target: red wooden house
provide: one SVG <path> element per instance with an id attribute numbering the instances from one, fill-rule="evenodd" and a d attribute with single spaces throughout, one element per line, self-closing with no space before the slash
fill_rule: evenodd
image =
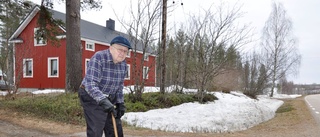
<path id="1" fill-rule="evenodd" d="M 63 34 L 58 37 L 61 46 L 57 46 L 52 43 L 42 39 L 35 39 L 35 32 L 38 28 L 37 22 L 39 15 L 39 7 L 36 6 L 26 18 L 25 18 L 17 29 L 13 34 L 10 39 L 14 46 L 14 68 L 15 72 L 14 77 L 15 84 L 20 88 L 18 89 L 25 91 L 25 90 L 30 91 L 41 89 L 65 89 L 66 65 L 66 38 L 65 33 L 66 31 L 64 26 L 59 26 Z M 128 35 L 115 30 L 115 21 L 110 19 L 106 21 L 106 26 L 99 25 L 83 20 L 80 21 L 82 52 L 82 68 L 83 72 L 82 76 L 84 76 L 86 71 L 86 64 L 94 53 L 100 50 L 108 49 L 110 45 L 110 41 L 116 36 L 120 35 L 126 37 L 130 40 Z M 125 81 L 125 86 L 132 85 L 134 84 L 134 80 L 138 75 L 136 74 L 142 74 L 144 75 L 139 75 L 140 79 L 145 79 L 145 86 L 155 86 L 155 56 L 149 52 L 143 54 L 141 45 L 131 43 L 136 50 L 136 58 L 134 59 L 133 55 L 135 50 L 129 52 L 126 60 L 128 64 L 129 69 L 127 77 Z M 65 14 L 57 11 L 52 11 L 54 19 L 59 19 L 65 22 Z M 133 71 L 133 60 L 139 66 L 143 65 L 142 70 Z M 144 58 L 144 62 L 140 63 L 141 58 Z"/>

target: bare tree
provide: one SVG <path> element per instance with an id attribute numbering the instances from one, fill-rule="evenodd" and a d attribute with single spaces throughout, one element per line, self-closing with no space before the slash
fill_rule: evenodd
<path id="1" fill-rule="evenodd" d="M 33 66 L 29 64 L 25 60 L 29 59 L 33 59 L 32 63 L 31 64 L 35 61 L 39 60 L 43 57 L 38 54 L 37 55 L 33 48 L 29 48 L 28 46 L 19 46 L 18 48 L 15 48 L 14 55 L 16 64 L 15 67 L 14 88 L 11 93 L 9 91 L 6 97 L 9 99 L 15 98 L 15 94 L 18 93 L 18 87 L 20 87 L 20 84 L 24 77 L 29 74 L 32 75 L 34 70 Z M 33 42 L 34 36 L 25 36 L 27 37 L 25 42 L 26 44 L 27 45 L 33 45 Z M 18 55 L 20 56 L 17 56 Z"/>
<path id="2" fill-rule="evenodd" d="M 8 89 L 8 94 L 9 96 L 16 93 L 16 89 L 13 89 L 12 85 L 14 84 L 14 80 L 13 78 L 14 73 L 13 64 L 14 63 L 13 58 L 13 44 L 9 42 L 9 38 L 19 25 L 19 24 L 25 16 L 29 13 L 31 8 L 32 8 L 32 3 L 27 1 L 28 2 L 24 2 L 9 0 L 4 0 L 0 2 L 0 40 L 1 44 L 0 45 L 0 69 L 2 72 L 4 82 Z M 13 90 L 13 92 L 9 91 Z"/>
<path id="3" fill-rule="evenodd" d="M 145 84 L 145 80 L 143 74 L 143 68 L 145 63 L 144 56 L 151 54 L 155 47 L 152 47 L 157 39 L 155 38 L 159 32 L 159 20 L 161 16 L 160 7 L 161 9 L 161 1 L 153 0 L 139 0 L 134 2 L 134 4 L 131 0 L 130 16 L 130 20 L 124 20 L 117 16 L 117 18 L 126 30 L 130 36 L 130 40 L 132 41 L 133 49 L 133 62 L 132 60 L 133 69 L 134 75 L 133 73 L 134 83 L 134 89 L 131 89 L 131 93 L 134 93 L 134 99 L 140 100 Z M 156 62 L 151 62 L 149 68 L 155 67 Z M 140 54 L 139 54 L 138 50 L 142 50 L 142 55 L 139 59 Z M 147 75 L 148 71 L 144 74 Z M 138 5 L 134 5 L 135 2 Z M 140 47 L 143 49 L 138 49 Z"/>
<path id="4" fill-rule="evenodd" d="M 292 27 L 292 23 L 286 12 L 286 11 L 281 3 L 277 4 L 278 3 L 273 3 L 272 10 L 268 19 L 265 24 L 263 31 L 262 42 L 262 53 L 265 58 L 266 66 L 269 71 L 270 69 L 270 77 L 272 85 L 271 86 L 271 92 L 270 96 L 273 97 L 275 86 L 276 88 L 277 81 L 284 77 L 284 74 L 288 75 L 297 73 L 301 60 L 301 56 L 298 52 L 296 41 L 296 38 L 293 37 Z"/>
<path id="5" fill-rule="evenodd" d="M 294 83 L 291 81 L 287 81 L 287 80 L 285 77 L 281 79 L 280 82 L 281 93 L 284 94 L 293 94 L 294 88 Z"/>
<path id="6" fill-rule="evenodd" d="M 228 67 L 228 63 L 231 58 L 228 58 L 226 52 L 228 48 L 232 48 L 237 49 L 243 45 L 249 42 L 250 34 L 250 29 L 245 25 L 241 26 L 237 26 L 237 21 L 242 15 L 241 10 L 240 12 L 241 7 L 235 6 L 230 9 L 226 8 L 227 6 L 222 5 L 218 5 L 216 11 L 210 9 L 205 11 L 204 17 L 199 16 L 191 18 L 192 19 L 188 35 L 189 38 L 192 43 L 192 50 L 191 57 L 194 59 L 191 64 L 193 68 L 189 70 L 193 75 L 193 81 L 196 82 L 196 86 L 198 89 L 199 97 L 199 101 L 202 101 L 205 89 L 206 91 L 213 78 L 219 74 L 226 72 Z"/>

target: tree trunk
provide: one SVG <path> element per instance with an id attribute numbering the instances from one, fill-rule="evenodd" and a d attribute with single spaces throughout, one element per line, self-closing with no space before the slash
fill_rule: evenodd
<path id="1" fill-rule="evenodd" d="M 77 91 L 82 80 L 82 49 L 80 31 L 80 1 L 78 0 L 67 0 L 66 3 L 66 38 L 67 36 L 66 43 L 66 92 L 75 92 Z"/>

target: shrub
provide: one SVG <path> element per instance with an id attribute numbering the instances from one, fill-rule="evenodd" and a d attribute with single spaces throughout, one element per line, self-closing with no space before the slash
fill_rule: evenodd
<path id="1" fill-rule="evenodd" d="M 285 104 L 281 106 L 277 109 L 276 113 L 281 113 L 288 112 L 294 110 L 293 106 L 290 104 Z"/>
<path id="2" fill-rule="evenodd" d="M 28 96 L 11 100 L 3 101 L 5 107 L 8 108 L 13 109 L 16 111 L 30 114 L 37 117 L 42 118 L 51 119 L 51 120 L 77 124 L 84 123 L 82 116 L 83 111 L 78 98 L 77 94 L 73 93 L 66 93 L 68 94 L 50 95 L 50 94 L 42 96 Z"/>
<path id="3" fill-rule="evenodd" d="M 161 93 L 157 92 L 153 93 L 146 93 L 142 94 L 142 98 L 143 102 L 142 103 L 147 107 L 145 108 L 152 109 L 157 108 L 161 107 L 159 108 L 163 107 L 161 103 L 160 105 L 159 98 L 161 95 Z"/>
<path id="4" fill-rule="evenodd" d="M 142 96 L 142 101 L 138 102 L 134 102 L 128 98 L 129 95 L 125 95 L 125 100 L 127 108 L 127 112 L 135 112 L 144 111 L 152 109 L 163 108 L 168 108 L 174 106 L 179 105 L 183 103 L 192 102 L 198 101 L 198 97 L 197 99 L 196 95 L 190 94 L 170 93 L 160 94 L 162 93 L 156 92 L 154 93 L 143 93 Z M 204 98 L 204 102 L 213 101 L 217 99 L 214 95 L 209 94 L 205 94 Z M 139 105 L 143 105 L 145 107 L 143 107 Z"/>
<path id="5" fill-rule="evenodd" d="M 83 117 L 83 111 L 79 101 L 78 95 L 75 93 L 65 93 L 63 94 L 49 94 L 37 96 L 29 95 L 17 98 L 14 100 L 0 100 L 1 109 L 2 108 L 8 109 L 24 113 L 41 118 L 43 118 L 61 122 L 76 124 L 80 124 L 84 125 L 85 121 Z M 142 94 L 142 101 L 134 102 L 130 101 L 129 95 L 125 94 L 125 104 L 127 108 L 127 112 L 144 112 L 151 109 L 166 108 L 178 105 L 184 103 L 197 101 L 196 95 L 188 94 L 170 93 L 162 94 L 158 92 L 153 93 L 146 93 Z M 207 94 L 209 95 L 205 95 L 205 101 L 212 101 L 216 99 L 215 95 L 211 95 Z"/>
<path id="6" fill-rule="evenodd" d="M 203 102 L 208 102 L 216 100 L 218 100 L 218 98 L 212 94 L 205 94 L 203 100 Z"/>
<path id="7" fill-rule="evenodd" d="M 134 103 L 124 103 L 126 104 L 127 112 L 143 112 L 147 111 L 147 109 L 145 105 L 141 102 L 136 102 Z"/>

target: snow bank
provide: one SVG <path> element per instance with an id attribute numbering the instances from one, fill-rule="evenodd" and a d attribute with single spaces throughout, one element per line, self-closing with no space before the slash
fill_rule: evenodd
<path id="1" fill-rule="evenodd" d="M 177 132 L 229 132 L 244 130 L 254 126 L 262 122 L 269 120 L 275 116 L 275 112 L 284 102 L 276 99 L 260 98 L 256 100 L 249 98 L 241 93 L 236 92 L 232 92 L 232 94 L 227 94 L 216 92 L 215 95 L 220 99 L 206 104 L 200 104 L 196 102 L 192 103 L 187 103 L 176 106 L 170 108 L 162 109 L 156 109 L 145 112 L 136 112 L 126 113 L 122 119 L 130 125 L 157 130 Z"/>

